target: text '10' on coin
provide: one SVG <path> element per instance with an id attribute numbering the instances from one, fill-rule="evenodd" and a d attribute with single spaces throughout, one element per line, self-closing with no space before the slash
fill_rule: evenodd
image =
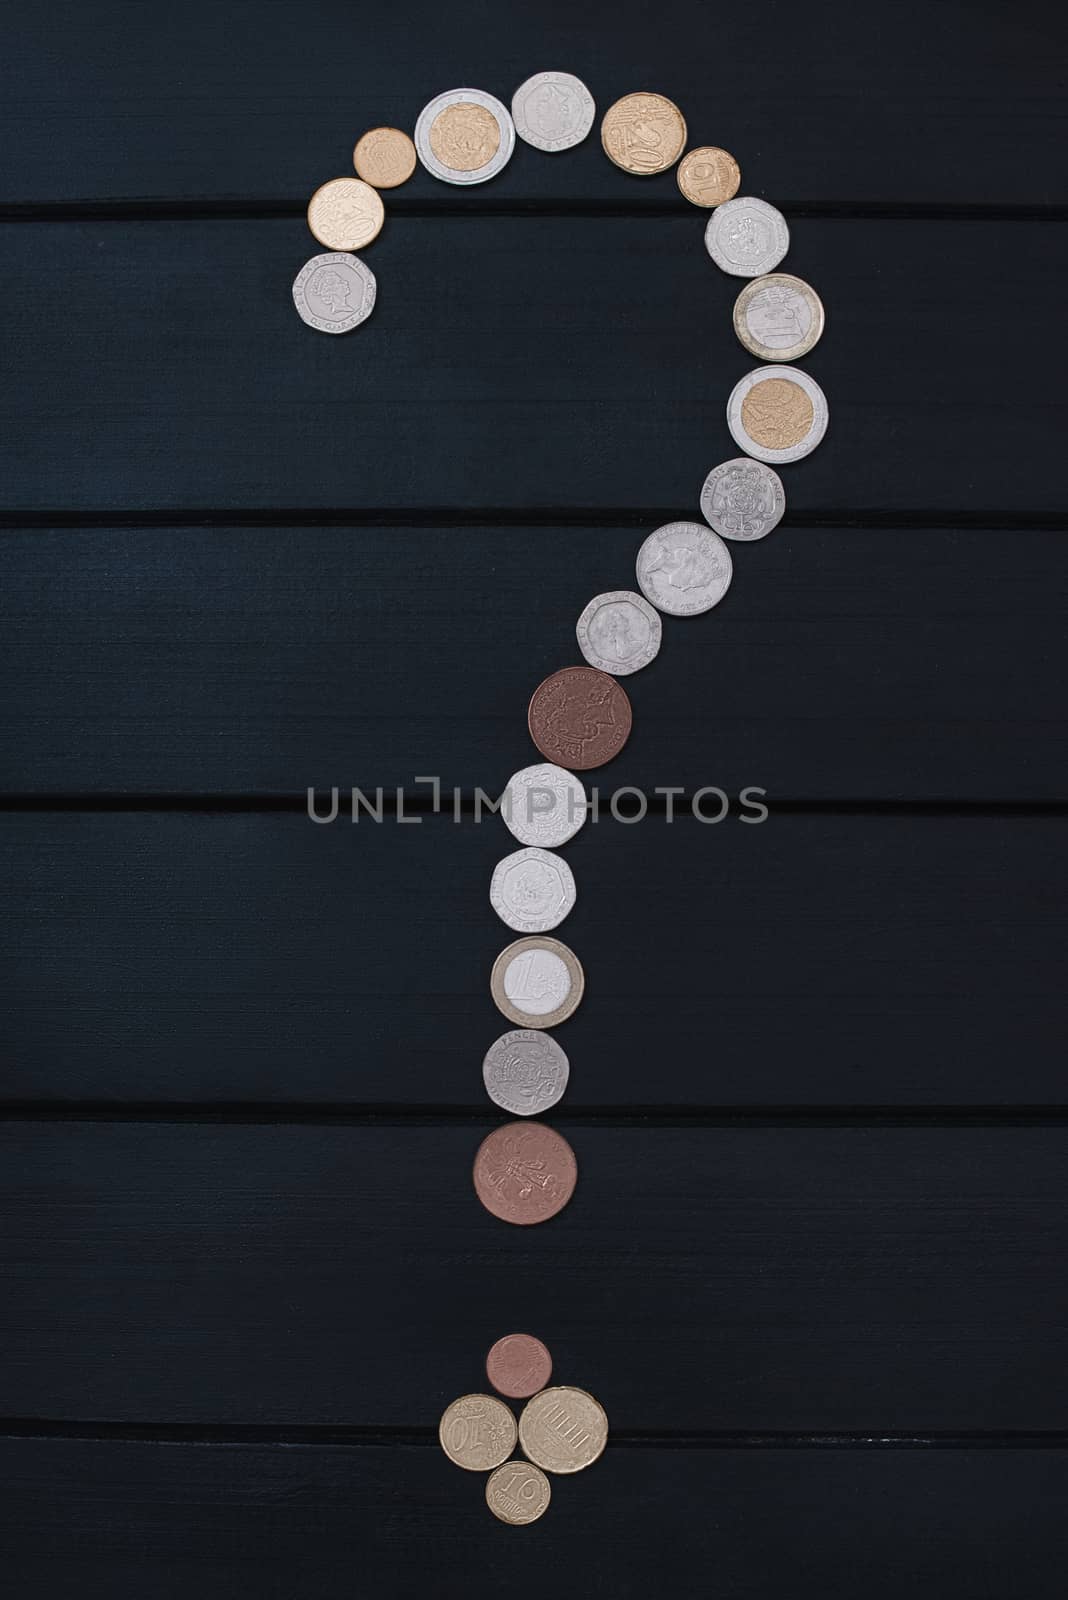
<path id="1" fill-rule="evenodd" d="M 601 670 L 586 666 L 563 668 L 544 680 L 533 693 L 528 708 L 528 728 L 534 744 L 546 758 L 574 770 L 584 770 L 605 764 L 616 756 L 625 744 L 632 728 L 632 712 L 627 694 L 613 678 Z"/>
<path id="2" fill-rule="evenodd" d="M 703 514 L 713 530 L 723 538 L 736 541 L 752 542 L 763 538 L 777 526 L 785 510 L 785 495 L 781 479 L 770 466 L 746 457 L 739 457 L 720 464 L 707 475 L 701 490 L 700 503 Z"/>
<path id="3" fill-rule="evenodd" d="M 512 115 L 516 131 L 525 142 L 542 151 L 557 152 L 571 148 L 584 141 L 592 126 L 595 114 L 594 100 L 585 84 L 572 74 L 559 71 L 546 71 L 530 77 L 516 90 L 512 100 Z"/>
<path id="4" fill-rule="evenodd" d="M 739 341 L 750 353 L 764 360 L 787 362 L 803 357 L 816 345 L 824 329 L 824 309 L 819 296 L 805 281 L 790 274 L 768 274 L 746 284 L 738 295 L 734 308 L 733 323 Z"/>
<path id="5" fill-rule="evenodd" d="M 657 93 L 643 91 L 624 96 L 608 108 L 602 121 L 601 134 L 603 148 L 614 164 L 632 175 L 654 175 L 670 168 L 684 151 L 687 134 L 686 123 L 680 110 L 670 99 Z"/>
<path id="6" fill-rule="evenodd" d="M 483 1061 L 484 1084 L 490 1099 L 513 1116 L 539 1116 L 559 1102 L 566 1088 L 569 1076 L 569 1062 L 566 1053 L 546 1032 L 535 1029 L 519 1029 L 510 1031 L 499 1037 L 488 1050 Z"/>
<path id="7" fill-rule="evenodd" d="M 445 1453 L 454 1464 L 468 1471 L 489 1471 L 506 1461 L 514 1449 L 517 1437 L 516 1422 L 511 1410 L 495 1397 L 481 1394 L 465 1395 L 451 1403 L 443 1414 L 439 1426 L 439 1440 Z"/>
<path id="8" fill-rule="evenodd" d="M 535 936 L 514 941 L 496 958 L 491 975 L 491 992 L 498 1009 L 510 1020 L 522 1027 L 550 1028 L 564 1022 L 577 1008 L 584 992 L 584 976 L 582 967 L 572 951 L 560 941 L 545 936 Z"/>
<path id="9" fill-rule="evenodd" d="M 313 195 L 308 205 L 307 218 L 310 230 L 317 240 L 332 251 L 351 251 L 361 249 L 372 241 L 382 229 L 385 213 L 383 203 L 376 189 L 357 178 L 338 178 L 323 184 Z"/>
<path id="10" fill-rule="evenodd" d="M 679 164 L 676 175 L 678 186 L 683 196 L 697 207 L 709 208 L 719 206 L 735 196 L 740 183 L 740 172 L 737 162 L 730 153 L 718 147 L 699 147 L 687 152 Z"/>
<path id="11" fill-rule="evenodd" d="M 303 322 L 319 331 L 335 334 L 348 332 L 366 320 L 374 308 L 376 297 L 376 279 L 370 269 L 356 257 L 348 253 L 328 253 L 313 257 L 304 265 L 294 281 L 292 293 L 296 308 Z"/>
<path id="12" fill-rule="evenodd" d="M 658 612 L 641 596 L 630 591 L 611 591 L 596 596 L 583 610 L 576 626 L 576 634 L 582 654 L 593 667 L 613 675 L 628 675 L 646 666 L 655 658 L 661 646 L 662 626 Z"/>
<path id="13" fill-rule="evenodd" d="M 598 1402 L 584 1390 L 566 1386 L 559 1386 L 543 1390 L 528 1402 L 520 1416 L 519 1433 L 521 1447 L 527 1456 L 546 1471 L 564 1474 L 580 1471 L 592 1464 L 602 1453 L 607 1442 L 608 1426 L 606 1414 Z"/>
<path id="14" fill-rule="evenodd" d="M 752 457 L 774 464 L 791 462 L 808 455 L 822 440 L 828 424 L 828 407 L 822 388 L 806 373 L 791 366 L 769 366 L 755 369 L 737 383 L 728 400 L 727 413 L 728 427 L 737 444 Z"/>
<path id="15" fill-rule="evenodd" d="M 509 1334 L 496 1341 L 488 1353 L 486 1360 L 486 1370 L 489 1381 L 498 1392 L 510 1398 L 529 1398 L 547 1386 L 552 1373 L 552 1361 L 548 1348 L 538 1339 L 528 1334 Z"/>
<path id="16" fill-rule="evenodd" d="M 729 550 L 710 529 L 699 523 L 680 521 L 663 525 L 648 536 L 639 550 L 636 567 L 639 586 L 648 599 L 661 611 L 675 616 L 688 616 L 703 613 L 720 602 L 730 586 L 733 568 Z"/>
<path id="17" fill-rule="evenodd" d="M 420 161 L 432 175 L 447 182 L 462 185 L 481 183 L 497 175 L 507 163 L 514 149 L 515 129 L 510 114 L 496 97 L 481 90 L 463 88 L 443 92 L 422 109 L 416 124 L 415 143 Z"/>
<path id="18" fill-rule="evenodd" d="M 577 1162 L 567 1139 L 545 1124 L 513 1122 L 498 1127 L 484 1139 L 476 1155 L 473 1172 L 475 1190 L 483 1206 L 497 1218 L 516 1225 L 536 1225 L 553 1217 L 571 1200 L 577 1181 Z"/>
<path id="19" fill-rule="evenodd" d="M 521 843 L 532 846 L 553 847 L 564 844 L 578 832 L 586 819 L 589 801 L 583 784 L 574 774 L 553 763 L 533 765 L 519 770 L 509 779 L 502 797 L 501 811 L 508 828 Z"/>
<path id="20" fill-rule="evenodd" d="M 368 130 L 358 140 L 353 153 L 353 163 L 358 176 L 376 189 L 388 189 L 402 185 L 413 175 L 417 160 L 415 147 L 408 135 L 399 129 L 384 126 Z"/>
<path id="21" fill-rule="evenodd" d="M 508 856 L 498 864 L 493 873 L 490 891 L 491 904 L 505 923 L 518 932 L 532 934 L 546 932 L 561 923 L 575 904 L 576 890 L 574 877 L 568 864 L 557 854 L 535 847 L 527 847 Z"/>
<path id="22" fill-rule="evenodd" d="M 738 197 L 718 206 L 709 218 L 705 231 L 705 243 L 709 254 L 721 270 L 733 275 L 755 277 L 772 271 L 786 255 L 789 245 L 789 231 L 784 217 L 776 208 L 755 197 Z"/>
<path id="23" fill-rule="evenodd" d="M 486 1483 L 486 1500 L 490 1510 L 500 1521 L 513 1526 L 527 1525 L 539 1519 L 547 1509 L 551 1498 L 551 1488 L 548 1480 L 538 1467 L 527 1461 L 516 1459 L 503 1464 L 492 1473 Z"/>

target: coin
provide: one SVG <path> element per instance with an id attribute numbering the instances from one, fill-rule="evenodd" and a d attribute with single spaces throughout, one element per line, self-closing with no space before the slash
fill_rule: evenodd
<path id="1" fill-rule="evenodd" d="M 372 271 L 357 257 L 348 253 L 328 253 L 315 256 L 305 263 L 294 281 L 292 292 L 297 311 L 306 324 L 320 331 L 337 334 L 349 331 L 366 320 L 374 308 L 376 297 L 376 280 Z"/>
<path id="2" fill-rule="evenodd" d="M 514 941 L 496 958 L 491 975 L 491 992 L 498 1009 L 508 1018 L 522 1027 L 534 1024 L 549 1029 L 566 1020 L 580 1004 L 584 988 L 584 975 L 580 964 L 571 950 L 560 941 L 544 936 L 535 936 Z"/>
<path id="3" fill-rule="evenodd" d="M 608 1422 L 604 1411 L 595 1398 L 583 1390 L 566 1385 L 543 1390 L 529 1401 L 520 1415 L 519 1436 L 522 1449 L 538 1466 L 555 1473 L 574 1473 L 591 1465 L 602 1453 L 607 1442 Z"/>
<path id="4" fill-rule="evenodd" d="M 313 195 L 307 207 L 308 226 L 316 239 L 331 250 L 348 251 L 360 249 L 372 241 L 382 229 L 385 213 L 383 203 L 377 191 L 359 178 L 338 178 L 323 184 Z"/>
<path id="5" fill-rule="evenodd" d="M 514 149 L 515 129 L 508 111 L 496 97 L 479 90 L 462 88 L 439 94 L 424 107 L 416 124 L 415 143 L 419 158 L 431 174 L 454 185 L 480 183 L 497 175 L 507 163 Z"/>
<path id="6" fill-rule="evenodd" d="M 715 207 L 731 199 L 737 192 L 740 182 L 740 170 L 734 156 L 719 147 L 698 147 L 686 153 L 678 167 L 676 176 L 679 189 L 685 198 L 698 207 Z"/>
<path id="7" fill-rule="evenodd" d="M 727 201 L 714 210 L 706 225 L 705 244 L 710 256 L 722 270 L 733 275 L 753 277 L 770 272 L 786 255 L 789 245 L 789 231 L 784 217 L 776 208 L 757 198 L 741 197 Z"/>
<path id="8" fill-rule="evenodd" d="M 571 773 L 554 764 L 538 764 L 521 769 L 510 777 L 501 799 L 501 811 L 508 828 L 521 843 L 548 847 L 561 845 L 574 836 L 584 823 L 588 806 L 586 791 L 581 781 Z"/>
<path id="9" fill-rule="evenodd" d="M 679 616 L 695 615 L 709 610 L 723 598 L 731 582 L 732 562 L 729 550 L 715 534 L 701 523 L 678 521 L 661 526 L 648 536 L 639 550 L 636 565 L 639 586 L 648 599 L 663 612 Z"/>
<path id="10" fill-rule="evenodd" d="M 577 771 L 603 765 L 619 753 L 631 732 L 632 714 L 629 700 L 623 688 L 604 672 L 589 666 L 563 668 L 543 681 L 533 693 L 528 708 L 528 726 L 532 740 L 544 756 Z"/>
<path id="11" fill-rule="evenodd" d="M 538 1122 L 511 1122 L 494 1129 L 481 1144 L 475 1158 L 473 1174 L 476 1192 L 483 1206 L 499 1219 L 518 1225 L 535 1225 L 558 1213 L 572 1198 L 577 1180 L 577 1162 L 568 1141 L 548 1125 Z"/>
<path id="12" fill-rule="evenodd" d="M 538 1339 L 529 1334 L 509 1334 L 496 1341 L 488 1353 L 486 1360 L 486 1372 L 491 1385 L 500 1393 L 510 1398 L 529 1398 L 548 1384 L 552 1371 L 552 1359 L 546 1346 Z"/>
<path id="13" fill-rule="evenodd" d="M 468 1471 L 489 1471 L 507 1460 L 515 1446 L 517 1435 L 515 1419 L 510 1409 L 495 1397 L 482 1394 L 469 1394 L 461 1397 L 450 1404 L 442 1416 L 439 1426 L 439 1440 L 445 1453 L 454 1464 Z"/>
<path id="14" fill-rule="evenodd" d="M 558 1102 L 566 1089 L 569 1075 L 569 1062 L 566 1053 L 546 1032 L 532 1029 L 511 1030 L 498 1038 L 486 1053 L 483 1063 L 483 1078 L 487 1093 L 493 1102 L 514 1116 L 539 1116 Z"/>
<path id="15" fill-rule="evenodd" d="M 353 152 L 353 164 L 359 177 L 377 189 L 394 188 L 406 182 L 413 174 L 417 160 L 415 147 L 408 135 L 401 130 L 390 127 L 378 127 L 367 131 L 359 139 Z"/>
<path id="16" fill-rule="evenodd" d="M 809 454 L 822 440 L 828 424 L 828 407 L 822 389 L 808 374 L 791 366 L 768 366 L 755 369 L 735 385 L 728 402 L 727 417 L 730 432 L 738 445 L 756 459 L 776 464 L 797 460 Z"/>
<path id="17" fill-rule="evenodd" d="M 591 665 L 611 674 L 624 675 L 638 671 L 654 659 L 660 649 L 662 630 L 660 615 L 641 596 L 630 591 L 610 591 L 597 596 L 584 608 L 576 627 L 578 642 L 583 655 Z"/>
<path id="18" fill-rule="evenodd" d="M 633 175 L 652 175 L 668 169 L 681 155 L 686 143 L 687 129 L 682 113 L 671 100 L 657 93 L 642 91 L 625 95 L 609 107 L 602 121 L 601 138 L 604 151 L 616 165 Z"/>
<path id="19" fill-rule="evenodd" d="M 525 142 L 543 151 L 556 152 L 574 147 L 586 138 L 592 126 L 595 114 L 594 100 L 586 85 L 572 74 L 559 71 L 546 71 L 529 78 L 514 92 L 511 109 L 516 131 Z"/>
<path id="20" fill-rule="evenodd" d="M 545 932 L 562 922 L 574 905 L 576 896 L 575 882 L 571 869 L 563 858 L 543 849 L 529 847 L 508 855 L 495 868 L 491 882 L 490 900 L 501 919 L 511 928 L 527 933 Z"/>
<path id="21" fill-rule="evenodd" d="M 750 542 L 763 538 L 777 526 L 785 510 L 785 496 L 781 479 L 771 467 L 746 457 L 738 457 L 720 464 L 707 475 L 701 490 L 700 505 L 705 518 L 718 535 L 726 539 Z"/>
<path id="22" fill-rule="evenodd" d="M 548 1507 L 551 1496 L 549 1481 L 538 1467 L 527 1461 L 516 1459 L 503 1464 L 492 1473 L 486 1483 L 486 1500 L 491 1511 L 502 1522 L 512 1525 L 527 1525 L 539 1519 Z"/>
<path id="23" fill-rule="evenodd" d="M 824 324 L 824 309 L 819 296 L 806 282 L 790 274 L 769 274 L 746 284 L 737 297 L 733 315 L 735 332 L 745 348 L 760 359 L 784 362 L 797 359 L 810 352 L 822 335 Z"/>

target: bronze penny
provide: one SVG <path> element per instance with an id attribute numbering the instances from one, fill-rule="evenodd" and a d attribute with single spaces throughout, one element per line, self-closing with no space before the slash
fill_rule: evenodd
<path id="1" fill-rule="evenodd" d="M 547 1385 L 552 1373 L 552 1359 L 546 1346 L 535 1337 L 525 1334 L 510 1334 L 496 1341 L 488 1353 L 486 1360 L 486 1372 L 490 1383 L 500 1393 L 511 1398 L 529 1398 Z"/>
<path id="2" fill-rule="evenodd" d="M 573 771 L 601 766 L 615 757 L 626 742 L 632 728 L 632 713 L 628 695 L 613 678 L 596 668 L 587 666 L 563 668 L 542 682 L 531 697 L 528 710 L 528 727 L 534 743 L 547 759 Z"/>
<path id="3" fill-rule="evenodd" d="M 382 126 L 369 130 L 362 135 L 354 148 L 353 163 L 359 177 L 377 189 L 394 188 L 406 182 L 414 174 L 417 158 L 415 146 L 407 134 L 395 128 Z"/>
<path id="4" fill-rule="evenodd" d="M 533 1225 L 549 1219 L 565 1206 L 573 1194 L 577 1180 L 577 1162 L 568 1141 L 542 1122 L 516 1122 L 502 1125 L 491 1132 L 481 1144 L 475 1158 L 473 1175 L 477 1196 L 488 1211 L 500 1219 L 518 1225 Z"/>

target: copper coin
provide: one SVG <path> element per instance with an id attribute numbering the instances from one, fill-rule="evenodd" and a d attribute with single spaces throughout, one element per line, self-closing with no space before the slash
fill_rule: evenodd
<path id="1" fill-rule="evenodd" d="M 417 160 L 416 148 L 410 137 L 399 129 L 384 126 L 370 129 L 360 137 L 354 149 L 353 164 L 359 177 L 377 189 L 394 188 L 406 182 L 413 174 Z"/>
<path id="2" fill-rule="evenodd" d="M 486 1372 L 490 1383 L 500 1393 L 511 1398 L 529 1398 L 547 1385 L 552 1374 L 552 1359 L 545 1345 L 535 1337 L 525 1334 L 511 1334 L 501 1338 L 491 1347 L 486 1359 Z"/>
<path id="3" fill-rule="evenodd" d="M 568 1141 L 550 1127 L 540 1122 L 510 1122 L 497 1128 L 484 1139 L 475 1157 L 473 1176 L 477 1195 L 486 1209 L 502 1220 L 519 1225 L 531 1225 L 550 1219 L 570 1201 L 577 1181 L 577 1162 Z"/>
<path id="4" fill-rule="evenodd" d="M 546 758 L 571 771 L 599 767 L 614 758 L 625 744 L 632 727 L 632 709 L 626 692 L 610 675 L 590 666 L 562 668 L 542 682 L 532 695 L 528 710 L 528 727 L 534 743 Z"/>
<path id="5" fill-rule="evenodd" d="M 734 197 L 740 185 L 740 170 L 736 161 L 730 153 L 718 147 L 699 147 L 688 152 L 679 164 L 676 175 L 678 186 L 684 197 L 697 207 L 713 208 Z"/>
<path id="6" fill-rule="evenodd" d="M 355 251 L 370 243 L 379 233 L 383 225 L 385 213 L 383 203 L 376 189 L 357 178 L 337 178 L 329 181 L 316 190 L 308 204 L 307 219 L 310 230 L 316 239 L 331 251 Z"/>

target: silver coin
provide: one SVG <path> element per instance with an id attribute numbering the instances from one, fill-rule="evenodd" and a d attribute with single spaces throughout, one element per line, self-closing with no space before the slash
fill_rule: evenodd
<path id="1" fill-rule="evenodd" d="M 720 464 L 707 475 L 700 494 L 701 509 L 710 526 L 722 537 L 731 540 L 750 542 L 763 538 L 778 525 L 785 511 L 785 494 L 781 479 L 771 467 L 747 457 L 738 457 Z"/>
<path id="2" fill-rule="evenodd" d="M 582 81 L 570 73 L 548 70 L 528 78 L 515 92 L 512 99 L 512 115 L 517 133 L 526 142 L 542 151 L 555 152 L 571 148 L 582 142 L 590 132 L 595 116 L 595 104 L 591 93 Z"/>
<path id="3" fill-rule="evenodd" d="M 728 590 L 732 575 L 732 560 L 728 548 L 716 534 L 701 523 L 679 521 L 664 525 L 654 531 L 641 546 L 636 563 L 639 586 L 647 598 L 661 611 L 672 615 L 685 616 L 703 613 L 718 604 Z"/>
<path id="4" fill-rule="evenodd" d="M 513 835 L 523 844 L 551 848 L 565 843 L 576 834 L 585 821 L 588 803 L 584 786 L 574 774 L 550 762 L 522 768 L 510 778 L 502 796 L 501 814 Z"/>
<path id="5" fill-rule="evenodd" d="M 514 150 L 515 130 L 511 117 L 502 102 L 492 95 L 475 89 L 461 88 L 439 94 L 424 107 L 418 118 L 415 131 L 415 144 L 421 162 L 432 175 L 449 183 L 464 185 L 484 182 L 496 176 L 507 164 Z M 462 106 L 475 107 L 489 113 L 498 126 L 496 147 L 485 146 L 485 160 L 479 160 L 481 131 L 476 118 L 471 118 L 467 129 L 460 122 L 440 141 L 447 154 L 450 144 L 454 153 L 455 166 L 434 150 L 434 125 L 443 112 Z"/>
<path id="6" fill-rule="evenodd" d="M 772 271 L 785 256 L 789 246 L 789 230 L 784 217 L 776 208 L 755 197 L 737 197 L 720 205 L 712 213 L 705 228 L 705 245 L 711 257 L 722 270 L 733 275 L 755 277 Z"/>
<path id="7" fill-rule="evenodd" d="M 659 613 L 640 596 L 630 591 L 610 591 L 597 596 L 584 608 L 576 626 L 577 639 L 584 658 L 596 668 L 616 676 L 634 673 L 650 663 L 658 653 L 661 644 L 662 626 Z"/>
<path id="8" fill-rule="evenodd" d="M 490 900 L 501 919 L 511 928 L 524 933 L 547 932 L 563 921 L 575 904 L 576 888 L 572 871 L 562 857 L 541 848 L 527 847 L 511 854 L 498 863 L 491 880 Z"/>
<path id="9" fill-rule="evenodd" d="M 826 399 L 818 383 L 800 369 L 789 366 L 763 366 L 753 370 L 735 385 L 728 400 L 727 415 L 729 429 L 737 444 L 752 457 L 775 464 L 792 462 L 808 455 L 821 441 L 826 431 L 829 413 Z"/>
<path id="10" fill-rule="evenodd" d="M 791 274 L 774 273 L 763 276 L 744 285 L 737 298 L 733 314 L 733 323 L 738 339 L 748 351 L 763 360 L 791 362 L 804 356 L 812 350 L 822 335 L 825 319 L 824 308 L 818 295 L 805 281 Z"/>
<path id="11" fill-rule="evenodd" d="M 515 1116 L 538 1116 L 557 1104 L 565 1092 L 569 1076 L 569 1060 L 563 1049 L 544 1030 L 518 1029 L 502 1034 L 486 1053 L 483 1064 L 483 1078 L 488 1097 L 498 1106 Z"/>
<path id="12" fill-rule="evenodd" d="M 306 324 L 320 331 L 336 334 L 348 332 L 366 320 L 374 308 L 376 297 L 376 280 L 372 271 L 355 255 L 345 252 L 332 252 L 315 256 L 305 263 L 293 283 L 292 293 L 297 312 Z"/>

